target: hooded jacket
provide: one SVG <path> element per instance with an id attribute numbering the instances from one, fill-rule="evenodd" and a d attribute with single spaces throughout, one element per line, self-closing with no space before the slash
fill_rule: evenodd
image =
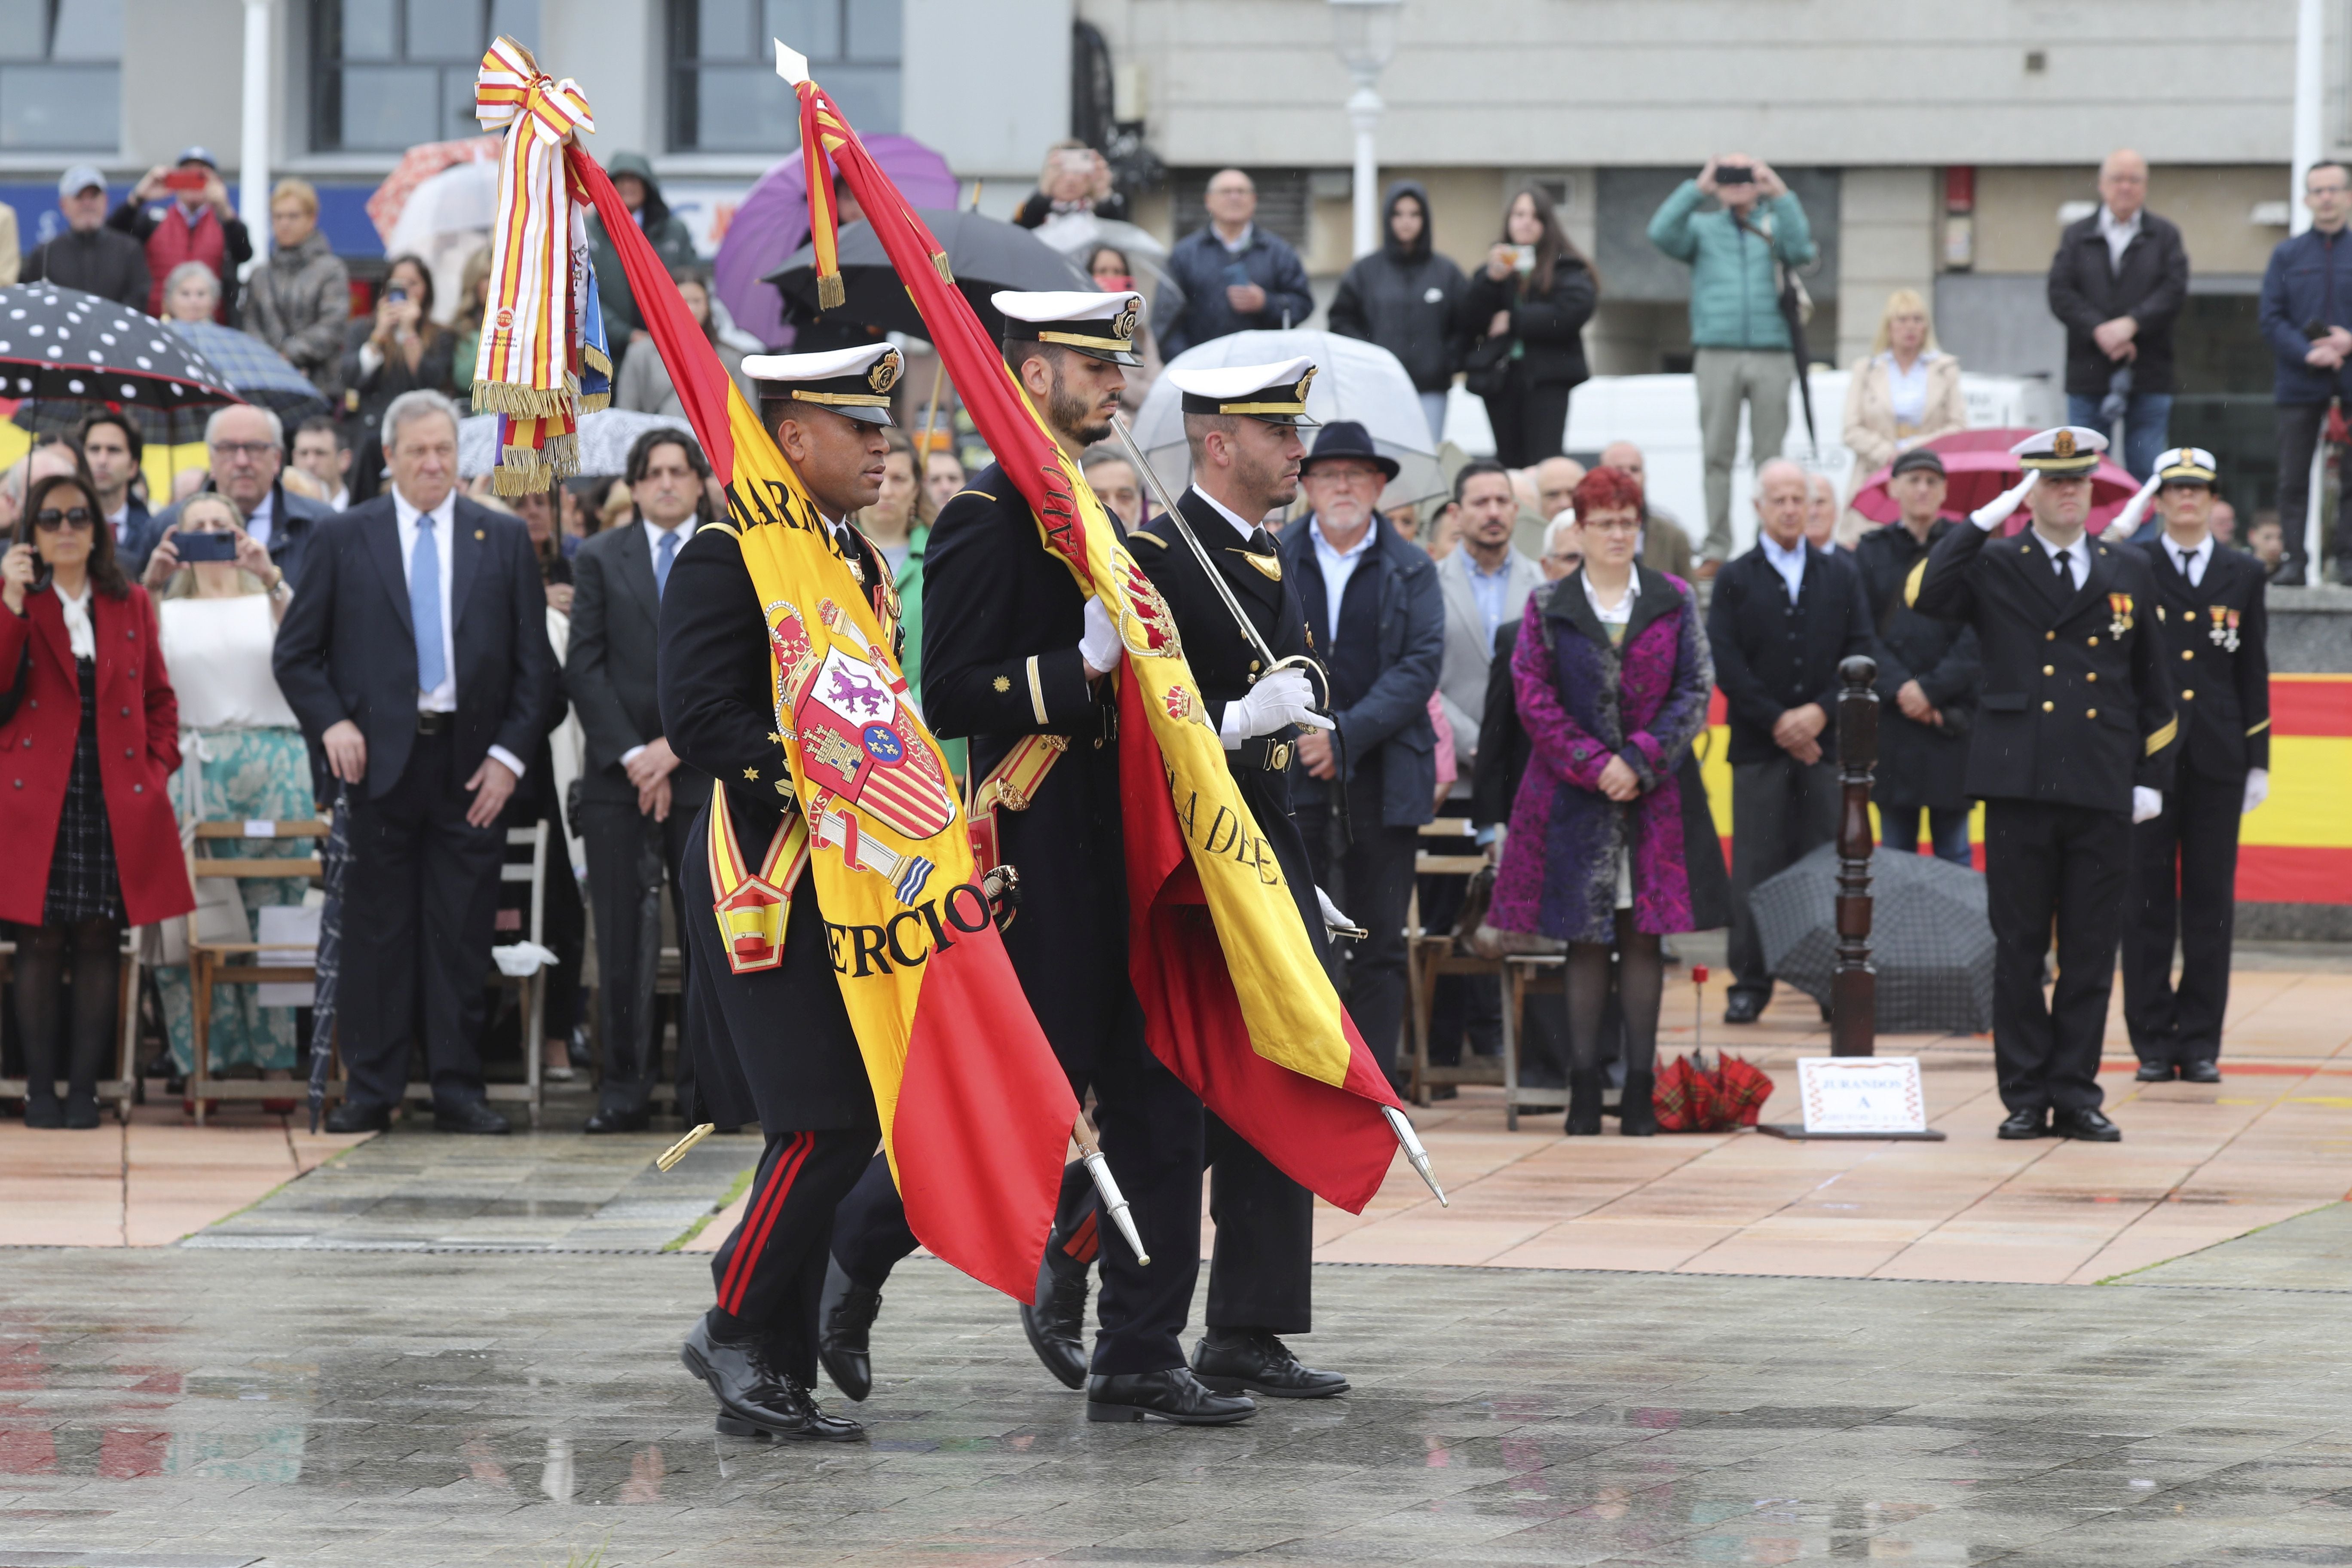
<path id="1" fill-rule="evenodd" d="M 693 265 L 699 259 L 686 224 L 671 213 L 648 160 L 639 153 L 625 153 L 614 156 L 606 172 L 614 180 L 632 175 L 644 184 L 647 195 L 636 216 L 644 235 L 666 266 L 676 268 Z M 614 247 L 604 230 L 600 217 L 593 213 L 587 219 L 599 298 L 605 322 L 608 346 L 616 364 L 625 353 L 633 332 L 645 327 Z"/>
<path id="2" fill-rule="evenodd" d="M 1357 259 L 1343 276 L 1328 317 L 1331 331 L 1375 343 L 1396 355 L 1420 392 L 1446 390 L 1467 346 L 1461 308 L 1466 287 L 1465 276 L 1453 260 L 1433 251 L 1432 245 L 1433 216 L 1425 189 L 1416 181 L 1398 181 L 1388 186 L 1383 205 L 1381 249 Z M 1391 225 L 1397 204 L 1408 195 L 1419 202 L 1423 218 L 1423 231 L 1409 247 L 1394 238 Z"/>

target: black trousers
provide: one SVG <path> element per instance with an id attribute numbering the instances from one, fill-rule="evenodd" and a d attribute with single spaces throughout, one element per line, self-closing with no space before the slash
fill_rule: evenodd
<path id="1" fill-rule="evenodd" d="M 1514 365 L 1504 391 L 1499 395 L 1483 398 L 1496 443 L 1497 460 L 1510 468 L 1523 468 L 1562 454 L 1572 386 L 1566 384 L 1528 383 L 1524 369 Z"/>
<path id="2" fill-rule="evenodd" d="M 713 1258 L 712 1271 L 719 1309 L 755 1326 L 764 1334 L 782 1368 L 810 1387 L 815 1383 L 817 1322 L 827 1254 L 838 1204 L 857 1182 L 874 1150 L 876 1134 L 870 1130 L 827 1130 L 770 1133 L 743 1216 Z"/>
<path id="3" fill-rule="evenodd" d="M 2278 505 L 2288 571 L 2282 574 L 2281 582 L 2316 584 L 2320 579 L 2316 567 L 2306 561 L 2311 460 L 2326 425 L 2330 404 L 2281 404 L 2275 408 L 2279 438 Z M 2352 510 L 2340 505 L 2333 551 L 2340 565 L 2352 567 Z"/>
<path id="4" fill-rule="evenodd" d="M 2008 1110 L 2095 1110 L 2103 1099 L 2096 1079 L 2115 973 L 2131 851 L 2131 825 L 2126 812 L 2000 798 L 1986 801 L 1986 876 L 1990 921 L 1994 938 L 1994 1041 L 2000 1091 Z M 2055 924 L 2058 972 L 2053 995 L 2044 1003 L 2042 968 Z"/>
<path id="5" fill-rule="evenodd" d="M 1311 1331 L 1312 1194 L 1213 1114 L 1205 1113 L 1204 1156 L 1210 1165 L 1210 1207 L 1215 1236 L 1204 1321 L 1211 1330 L 1302 1334 Z"/>
<path id="6" fill-rule="evenodd" d="M 2213 781 L 2183 765 L 2158 816 L 2133 826 L 2129 888 L 2122 934 L 2124 1012 L 2133 1047 L 2142 1061 L 2179 1064 L 2218 1059 L 2228 996 L 2243 781 Z M 2176 988 L 2171 970 L 2177 932 L 2183 963 Z"/>
<path id="7" fill-rule="evenodd" d="M 421 1024 L 428 1075 L 436 1102 L 482 1099 L 480 1051 L 504 843 L 503 826 L 475 827 L 465 819 L 473 796 L 462 786 L 472 767 L 460 767 L 450 735 L 418 735 L 401 779 L 381 798 L 354 802 L 350 824 L 352 853 L 345 889 L 342 960 L 338 1000 L 341 1046 L 353 1103 L 370 1107 L 395 1106 L 405 1092 L 410 1040 Z"/>
<path id="8" fill-rule="evenodd" d="M 684 856 L 699 847 L 694 831 L 700 811 L 675 803 L 668 819 L 659 822 L 640 813 L 634 803 L 590 799 L 582 802 L 577 819 L 585 849 L 599 958 L 599 1007 L 604 1062 L 601 1105 L 635 1113 L 646 1106 L 658 1078 L 659 1020 L 654 988 L 661 942 L 660 904 L 666 881 L 677 931 L 688 931 L 677 869 Z M 686 1018 L 693 994 L 690 943 L 681 941 L 678 1076 L 681 1113 L 690 1098 L 691 1068 Z"/>
<path id="9" fill-rule="evenodd" d="M 1141 1011 L 1130 993 L 1118 1022 L 1089 1065 L 1071 1073 L 1073 1093 L 1096 1092 L 1095 1120 L 1106 1158 L 1127 1200 L 1151 1264 L 1143 1267 L 1113 1226 L 1098 1226 L 1102 1282 L 1091 1371 L 1101 1375 L 1162 1371 L 1185 1364 L 1181 1342 L 1198 1278 L 1204 1113 L 1197 1098 L 1151 1054 L 1144 1040 Z M 878 1290 L 892 1267 L 917 1246 L 884 1160 L 870 1163 L 835 1220 L 834 1257 L 856 1284 Z M 1074 1169 L 1064 1180 L 1063 1209 L 1072 1211 L 1082 1174 Z"/>
<path id="10" fill-rule="evenodd" d="M 1411 903 L 1419 833 L 1414 826 L 1388 826 L 1381 822 L 1381 775 L 1374 768 L 1360 773 L 1348 787 L 1353 841 L 1343 850 L 1337 843 L 1338 825 L 1323 790 L 1301 790 L 1294 812 L 1317 882 L 1349 917 L 1370 934 L 1360 942 L 1334 941 L 1348 1013 L 1378 1065 L 1393 1076 L 1397 1068 L 1407 985 L 1404 923 Z"/>
<path id="11" fill-rule="evenodd" d="M 1752 889 L 1835 836 L 1840 795 L 1836 767 L 1824 752 L 1823 760 L 1808 766 L 1785 752 L 1761 762 L 1733 763 L 1732 920 L 1727 937 L 1727 961 L 1734 977 L 1731 989 L 1768 1002 L 1774 987 L 1749 903 Z"/>

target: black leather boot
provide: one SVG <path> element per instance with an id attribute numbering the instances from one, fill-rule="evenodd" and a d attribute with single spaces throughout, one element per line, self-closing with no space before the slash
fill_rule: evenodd
<path id="1" fill-rule="evenodd" d="M 856 1285 L 835 1259 L 829 1258 L 820 1307 L 818 1360 L 838 1389 L 855 1402 L 863 1402 L 871 1392 L 872 1380 L 869 1350 L 870 1330 L 882 1301 L 879 1292 Z"/>
<path id="2" fill-rule="evenodd" d="M 1181 1366 L 1151 1373 L 1091 1376 L 1087 1381 L 1087 1418 L 1089 1422 L 1136 1422 L 1150 1416 L 1182 1425 L 1227 1425 L 1245 1419 L 1255 1414 L 1255 1403 L 1246 1395 L 1219 1394 L 1202 1384 L 1189 1369 Z"/>
<path id="3" fill-rule="evenodd" d="M 722 1434 L 841 1442 L 863 1440 L 865 1433 L 859 1423 L 823 1414 L 808 1390 L 776 1367 L 759 1339 L 720 1340 L 712 1334 L 708 1315 L 698 1321 L 681 1349 L 681 1363 L 709 1387 L 720 1407 L 716 1426 Z"/>
<path id="4" fill-rule="evenodd" d="M 1305 1367 L 1277 1335 L 1265 1332 L 1222 1332 L 1213 1329 L 1196 1346 L 1190 1364 L 1194 1374 L 1206 1386 L 1221 1393 L 1240 1393 L 1280 1398 L 1323 1398 L 1348 1393 L 1350 1385 L 1344 1374 Z"/>
<path id="5" fill-rule="evenodd" d="M 1602 1088 L 1604 1080 L 1602 1069 L 1596 1067 L 1590 1068 L 1572 1068 L 1569 1075 L 1570 1100 L 1564 1128 L 1566 1134 L 1573 1136 L 1597 1135 L 1601 1130 L 1602 1112 Z"/>
<path id="6" fill-rule="evenodd" d="M 1063 1385 L 1075 1390 L 1087 1384 L 1087 1370 L 1085 1332 L 1088 1297 L 1088 1263 L 1071 1258 L 1055 1237 L 1050 1239 L 1038 1273 L 1034 1297 L 1019 1310 L 1025 1334 L 1041 1363 Z"/>
<path id="7" fill-rule="evenodd" d="M 1633 1071 L 1626 1072 L 1621 1100 L 1620 1120 L 1621 1136 L 1645 1137 L 1655 1135 L 1659 1130 L 1654 1109 L 1654 1070 Z"/>

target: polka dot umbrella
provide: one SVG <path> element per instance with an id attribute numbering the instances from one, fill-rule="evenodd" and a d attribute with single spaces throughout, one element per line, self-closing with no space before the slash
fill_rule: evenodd
<path id="1" fill-rule="evenodd" d="M 37 283 L 0 288 L 0 397 L 52 402 L 103 403 L 161 413 L 243 401 L 216 369 L 190 342 L 145 313 L 79 290 Z"/>

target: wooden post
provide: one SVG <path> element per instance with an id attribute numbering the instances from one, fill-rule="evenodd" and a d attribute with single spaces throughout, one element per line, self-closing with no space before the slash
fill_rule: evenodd
<path id="1" fill-rule="evenodd" d="M 1879 699 L 1873 689 L 1877 668 L 1871 658 L 1856 656 L 1841 662 L 1843 689 L 1838 713 L 1838 756 L 1842 798 L 1837 844 L 1839 868 L 1836 901 L 1837 957 L 1832 986 L 1832 1055 L 1839 1057 L 1869 1057 L 1874 1054 L 1874 972 L 1869 958 L 1873 916 L 1870 869 L 1874 845 L 1869 811 L 1872 781 L 1877 752 Z"/>

